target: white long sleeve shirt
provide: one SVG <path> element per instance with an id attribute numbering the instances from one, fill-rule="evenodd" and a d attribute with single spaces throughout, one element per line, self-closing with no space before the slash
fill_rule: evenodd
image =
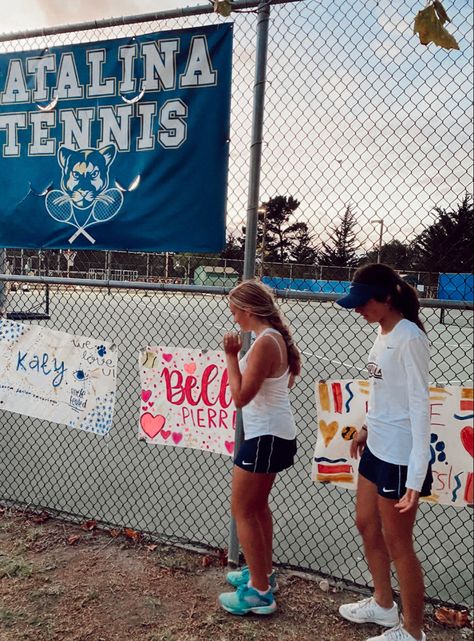
<path id="1" fill-rule="evenodd" d="M 425 333 L 413 322 L 402 318 L 388 335 L 379 333 L 370 353 L 368 367 L 371 384 L 366 422 L 368 429 L 367 445 L 373 454 L 380 459 L 389 463 L 408 466 L 406 488 L 420 491 L 424 481 L 430 459 L 429 366 L 429 342 Z"/>

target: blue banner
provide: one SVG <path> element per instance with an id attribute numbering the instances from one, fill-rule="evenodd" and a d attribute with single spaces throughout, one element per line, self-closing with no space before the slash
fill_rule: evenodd
<path id="1" fill-rule="evenodd" d="M 70 46 L 0 55 L 0 247 L 196 252 L 216 252 L 224 248 L 230 113 L 232 49 L 232 24 L 211 26 Z"/>

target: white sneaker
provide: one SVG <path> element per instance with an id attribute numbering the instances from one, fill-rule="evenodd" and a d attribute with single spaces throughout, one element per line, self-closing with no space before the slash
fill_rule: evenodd
<path id="1" fill-rule="evenodd" d="M 356 623 L 374 623 L 391 628 L 399 623 L 398 605 L 395 602 L 390 609 L 380 607 L 372 596 L 355 603 L 345 604 L 341 605 L 339 609 L 341 616 L 350 621 Z"/>
<path id="2" fill-rule="evenodd" d="M 366 641 L 426 641 L 426 636 L 424 632 L 422 632 L 421 640 L 417 640 L 404 629 L 402 625 L 397 625 L 397 626 L 385 632 L 381 635 L 367 639 Z"/>

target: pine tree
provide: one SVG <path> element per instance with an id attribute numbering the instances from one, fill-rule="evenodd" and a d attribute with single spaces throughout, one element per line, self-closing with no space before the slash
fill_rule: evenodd
<path id="1" fill-rule="evenodd" d="M 313 264 L 316 259 L 317 252 L 312 243 L 307 224 L 303 222 L 289 223 L 301 203 L 291 196 L 277 196 L 263 203 L 259 209 L 256 244 L 258 257 L 266 263 L 306 262 L 304 264 Z M 244 246 L 246 230 L 244 226 L 242 235 L 237 241 Z"/>
<path id="2" fill-rule="evenodd" d="M 323 243 L 323 250 L 320 256 L 320 261 L 321 265 L 331 266 L 350 267 L 358 263 L 356 252 L 360 245 L 356 242 L 356 236 L 354 230 L 356 224 L 355 215 L 350 204 L 346 208 L 345 212 L 342 217 L 340 225 L 330 229 L 331 233 L 328 242 Z"/>
<path id="3" fill-rule="evenodd" d="M 417 270 L 451 273 L 472 273 L 474 269 L 473 259 L 474 239 L 474 213 L 472 196 L 466 194 L 456 211 L 447 211 L 438 207 L 434 209 L 438 215 L 438 219 L 418 236 L 413 243 L 413 247 Z"/>

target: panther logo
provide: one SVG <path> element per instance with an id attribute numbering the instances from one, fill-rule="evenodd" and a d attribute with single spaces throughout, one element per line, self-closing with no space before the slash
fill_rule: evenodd
<path id="1" fill-rule="evenodd" d="M 62 170 L 61 189 L 48 191 L 45 198 L 45 206 L 50 216 L 57 221 L 74 226 L 77 231 L 68 239 L 71 244 L 81 233 L 94 245 L 95 239 L 85 230 L 92 225 L 108 221 L 116 215 L 122 206 L 123 202 L 122 192 L 116 188 L 109 188 L 109 169 L 116 156 L 117 148 L 113 143 L 101 148 L 76 150 L 62 146 L 58 152 L 58 161 Z"/>

